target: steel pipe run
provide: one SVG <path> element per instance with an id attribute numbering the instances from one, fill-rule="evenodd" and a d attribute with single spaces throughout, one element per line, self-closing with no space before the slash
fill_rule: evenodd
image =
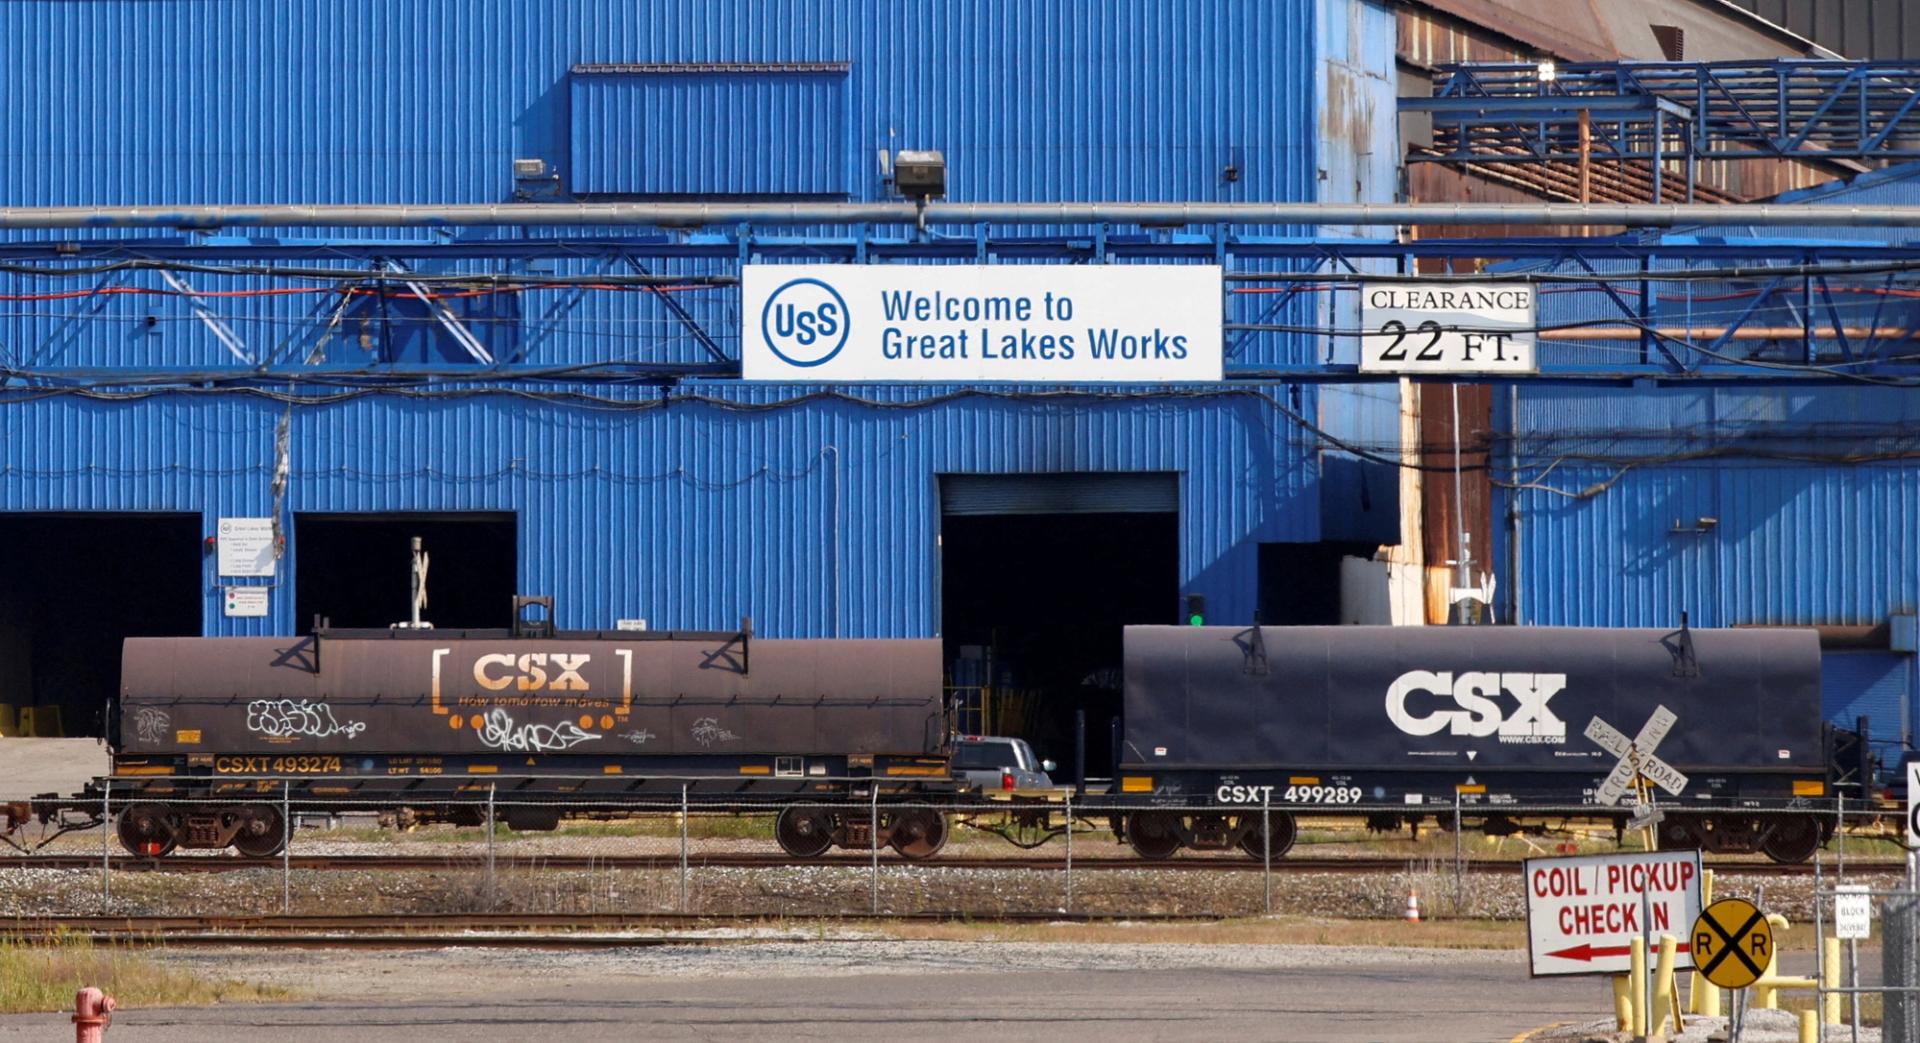
<path id="1" fill-rule="evenodd" d="M 675 203 L 372 205 L 214 205 L 0 208 L 0 229 L 215 228 L 246 226 L 283 227 L 645 226 L 665 228 L 746 225 L 1080 225 L 1111 224 L 1164 227 L 1199 225 L 1276 226 L 1531 225 L 1659 227 L 1690 225 L 1782 227 L 1797 226 L 1920 227 L 1920 206 L 1851 206 L 1828 204 L 1413 204 L 1064 202 L 1060 203 L 934 203 L 921 208 L 906 202 L 877 203 Z"/>

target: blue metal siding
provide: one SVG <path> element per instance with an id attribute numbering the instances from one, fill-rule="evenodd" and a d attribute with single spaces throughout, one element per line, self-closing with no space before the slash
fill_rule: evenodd
<path id="1" fill-rule="evenodd" d="M 542 158 L 572 184 L 568 70 L 578 63 L 712 63 L 849 62 L 847 160 L 853 199 L 883 196 L 879 150 L 942 148 L 950 164 L 950 197 L 963 200 L 1307 200 L 1317 196 L 1314 0 L 1167 3 L 1156 0 L 589 0 L 560 5 L 535 0 L 388 2 L 384 0 L 304 0 L 283 4 L 161 0 L 138 2 L 0 4 L 0 36 L 32 56 L 0 66 L 0 195 L 12 205 L 203 203 L 495 202 L 513 196 L 512 158 Z M 791 128 L 775 124 L 739 128 L 752 146 L 735 157 L 748 184 L 777 180 Z M 1235 155 L 1243 176 L 1229 184 L 1221 172 Z"/>
<path id="2" fill-rule="evenodd" d="M 1853 729 L 1861 716 L 1869 718 L 1870 739 L 1883 756 L 1889 747 L 1898 749 L 1909 735 L 1910 703 L 1913 681 L 1914 659 L 1912 655 L 1880 652 L 1830 652 L 1822 656 L 1821 675 L 1824 717 L 1839 727 Z"/>
<path id="3" fill-rule="evenodd" d="M 695 389 L 709 400 L 660 405 L 653 392 L 623 392 L 593 408 L 572 408 L 498 395 L 430 400 L 376 394 L 292 411 L 286 512 L 503 511 L 518 516 L 520 589 L 557 594 L 563 627 L 609 626 L 618 617 L 645 617 L 656 627 L 718 628 L 748 613 L 769 636 L 924 636 L 938 632 L 938 476 L 945 473 L 1170 471 L 1180 475 L 1181 587 L 1204 593 L 1221 619 L 1252 618 L 1258 542 L 1316 539 L 1317 474 L 1298 432 L 1257 395 L 1237 391 L 1174 402 L 969 399 L 960 388 L 867 387 L 849 390 L 866 401 L 821 400 L 771 408 L 797 389 L 714 384 Z M 276 425 L 289 414 L 279 402 L 172 394 L 130 404 L 60 397 L 0 409 L 0 511 L 188 511 L 202 514 L 209 534 L 217 517 L 270 515 Z M 300 547 L 291 539 L 267 620 L 225 619 L 210 582 L 204 617 L 208 634 L 262 634 L 294 630 L 290 586 Z M 963 397 L 928 406 L 912 403 L 952 392 Z"/>
<path id="4" fill-rule="evenodd" d="M 850 156 L 846 117 L 847 72 L 770 70 L 718 71 L 669 67 L 644 71 L 574 70 L 570 79 L 572 115 L 570 129 L 571 187 L 576 194 L 631 196 L 844 196 Z M 781 144 L 764 157 L 766 129 L 780 128 Z"/>
<path id="5" fill-rule="evenodd" d="M 1699 626 L 1773 623 L 1873 625 L 1920 604 L 1920 465 L 1898 457 L 1920 404 L 1902 389 L 1831 389 L 1642 391 L 1530 389 L 1524 393 L 1512 453 L 1523 489 L 1502 492 L 1502 501 L 1518 506 L 1519 574 L 1502 577 L 1520 591 L 1522 623 L 1670 626 L 1684 609 Z M 1874 462 L 1820 462 L 1819 457 L 1848 452 L 1892 457 Z M 1503 531 L 1502 565 L 1508 564 L 1512 537 Z M 1692 532 L 1701 518 L 1716 519 L 1708 532 Z"/>

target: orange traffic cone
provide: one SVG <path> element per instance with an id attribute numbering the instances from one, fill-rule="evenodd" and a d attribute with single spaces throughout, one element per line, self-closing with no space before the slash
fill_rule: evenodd
<path id="1" fill-rule="evenodd" d="M 1409 890 L 1404 920 L 1410 923 L 1419 923 L 1421 919 L 1420 914 L 1417 890 Z"/>

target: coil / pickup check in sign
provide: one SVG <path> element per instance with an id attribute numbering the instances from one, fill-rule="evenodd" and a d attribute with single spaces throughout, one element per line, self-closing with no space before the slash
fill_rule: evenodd
<path id="1" fill-rule="evenodd" d="M 1534 285 L 1516 282 L 1484 283 L 1406 281 L 1362 283 L 1360 368 L 1362 372 L 1421 374 L 1534 373 L 1538 370 L 1535 350 L 1536 296 Z"/>

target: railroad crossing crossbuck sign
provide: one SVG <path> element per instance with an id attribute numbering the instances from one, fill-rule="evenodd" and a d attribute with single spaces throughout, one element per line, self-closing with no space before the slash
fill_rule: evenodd
<path id="1" fill-rule="evenodd" d="M 1673 796 L 1680 796 L 1689 782 L 1686 776 L 1653 754 L 1654 750 L 1669 732 L 1678 718 L 1663 705 L 1658 707 L 1632 741 L 1597 716 L 1591 720 L 1584 733 L 1586 737 L 1620 759 L 1595 793 L 1596 801 L 1612 807 L 1635 788 L 1636 778 L 1643 776 Z"/>
<path id="2" fill-rule="evenodd" d="M 1750 902 L 1742 899 L 1722 899 L 1704 909 L 1693 925 L 1691 943 L 1695 969 L 1713 985 L 1730 989 L 1746 988 L 1762 977 L 1773 953 L 1772 929 L 1765 915 Z"/>

